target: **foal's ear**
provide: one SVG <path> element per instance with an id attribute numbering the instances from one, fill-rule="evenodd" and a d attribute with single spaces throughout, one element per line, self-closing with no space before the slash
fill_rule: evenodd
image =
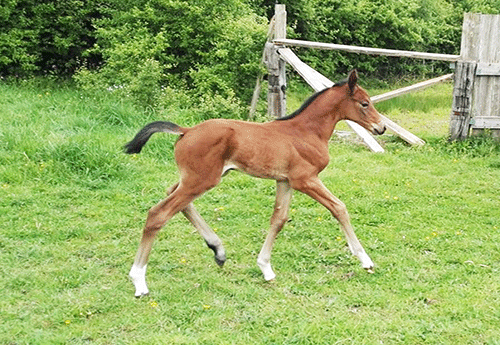
<path id="1" fill-rule="evenodd" d="M 351 93 L 354 92 L 354 89 L 357 83 L 358 78 L 358 74 L 356 69 L 355 69 L 351 71 L 348 78 L 348 85 L 350 89 Z"/>

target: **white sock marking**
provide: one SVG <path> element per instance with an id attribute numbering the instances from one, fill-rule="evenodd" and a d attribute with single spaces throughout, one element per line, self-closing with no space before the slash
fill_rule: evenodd
<path id="1" fill-rule="evenodd" d="M 133 265 L 129 273 L 129 277 L 130 277 L 136 289 L 135 296 L 136 297 L 140 297 L 148 294 L 149 292 L 145 279 L 147 265 L 141 268 L 137 266 Z"/>

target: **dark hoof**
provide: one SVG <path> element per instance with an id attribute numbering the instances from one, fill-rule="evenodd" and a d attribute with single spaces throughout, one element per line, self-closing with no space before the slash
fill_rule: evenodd
<path id="1" fill-rule="evenodd" d="M 225 255 L 219 256 L 215 255 L 214 257 L 215 261 L 219 267 L 223 267 L 224 263 L 225 263 L 226 259 Z"/>
<path id="2" fill-rule="evenodd" d="M 223 245 L 219 245 L 220 248 L 218 248 L 218 246 L 211 244 L 210 243 L 206 241 L 207 246 L 214 252 L 214 258 L 218 266 L 222 267 L 224 264 L 226 260 L 226 258 L 224 250 L 222 246 Z"/>

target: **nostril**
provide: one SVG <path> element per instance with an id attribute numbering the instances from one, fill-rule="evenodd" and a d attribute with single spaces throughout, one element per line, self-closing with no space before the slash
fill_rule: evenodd
<path id="1" fill-rule="evenodd" d="M 374 134 L 378 135 L 382 135 L 385 132 L 386 128 L 387 127 L 383 126 L 380 128 L 376 128 L 375 126 L 374 130 Z"/>

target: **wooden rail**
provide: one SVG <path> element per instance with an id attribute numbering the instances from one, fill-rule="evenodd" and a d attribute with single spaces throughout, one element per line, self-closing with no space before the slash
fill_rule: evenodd
<path id="1" fill-rule="evenodd" d="M 373 55 L 377 55 L 392 56 L 414 58 L 434 60 L 449 61 L 454 62 L 460 59 L 460 55 L 439 54 L 433 53 L 415 52 L 411 51 L 397 50 L 374 48 L 343 45 L 328 43 L 312 42 L 300 40 L 286 39 L 276 39 L 272 42 L 279 45 L 293 46 L 329 50 L 340 50 L 353 53 Z"/>
<path id="2" fill-rule="evenodd" d="M 371 97 L 372 102 L 376 103 L 390 99 L 409 93 L 424 89 L 453 78 L 453 74 L 446 74 L 446 75 L 425 81 L 406 87 L 392 91 L 379 95 Z"/>

